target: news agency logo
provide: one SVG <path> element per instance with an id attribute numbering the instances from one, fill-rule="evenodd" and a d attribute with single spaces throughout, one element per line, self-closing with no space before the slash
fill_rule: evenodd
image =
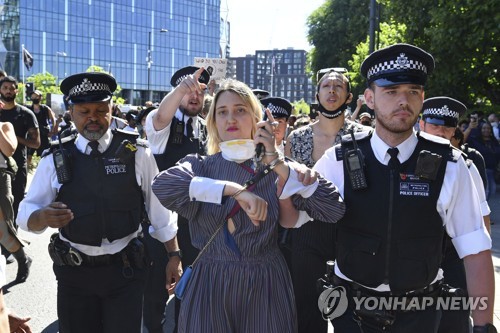
<path id="1" fill-rule="evenodd" d="M 348 300 L 346 290 L 344 287 L 340 286 L 338 287 L 325 289 L 320 295 L 318 301 L 318 306 L 322 314 L 323 320 L 330 320 L 339 317 L 344 314 L 347 309 L 348 305 Z"/>
<path id="2" fill-rule="evenodd" d="M 457 311 L 460 310 L 483 310 L 487 309 L 488 301 L 487 297 L 426 297 L 395 296 L 379 297 L 365 297 L 361 296 L 352 298 L 354 310 L 377 311 L 420 311 L 432 308 L 439 310 Z M 331 288 L 324 290 L 319 297 L 318 302 L 318 306 L 324 320 L 331 320 L 339 317 L 344 314 L 348 307 L 349 301 L 344 287 L 340 286 L 339 287 Z"/>

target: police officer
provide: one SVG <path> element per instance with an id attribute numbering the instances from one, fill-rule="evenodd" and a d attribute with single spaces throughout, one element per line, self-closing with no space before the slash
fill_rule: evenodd
<path id="1" fill-rule="evenodd" d="M 138 134 L 109 129 L 113 104 L 112 97 L 117 85 L 113 77 L 104 73 L 80 73 L 68 77 L 61 82 L 61 91 L 69 97 L 71 115 L 78 133 L 76 139 L 63 143 L 63 150 L 56 146 L 40 161 L 26 197 L 22 202 L 17 222 L 22 229 L 36 233 L 43 232 L 47 227 L 58 228 L 60 233 L 52 235 L 48 250 L 54 263 L 54 270 L 58 283 L 58 315 L 60 332 L 141 332 L 142 301 L 145 281 L 150 262 L 146 255 L 141 238 L 141 218 L 145 207 L 151 222 L 150 233 L 166 246 L 167 251 L 177 251 L 175 215 L 162 207 L 151 191 L 151 182 L 158 170 L 149 148 L 134 143 Z M 175 279 L 179 278 L 174 266 Z M 167 272 L 173 271 L 167 266 Z"/>
<path id="2" fill-rule="evenodd" d="M 466 106 L 459 101 L 449 97 L 442 96 L 426 99 L 423 103 L 422 119 L 420 121 L 420 130 L 426 133 L 432 134 L 450 141 L 453 137 L 458 124 L 459 118 L 465 114 L 467 110 Z M 467 289 L 465 272 L 463 260 L 459 258 L 458 254 L 452 244 L 449 236 L 446 236 L 444 257 L 441 266 L 444 272 L 444 277 L 443 282 L 454 288 L 460 288 L 464 293 Z M 452 333 L 469 332 L 469 315 L 470 311 L 466 309 L 455 310 L 446 310 L 442 312 L 442 316 L 438 332 L 443 333 L 448 332 Z M 486 200 L 485 189 L 478 168 L 467 158 L 466 162 L 468 166 L 477 192 L 479 196 L 481 211 L 488 232 L 490 228 L 490 208 Z M 482 167 L 484 170 L 484 161 Z"/>
<path id="3" fill-rule="evenodd" d="M 493 270 L 490 250 L 491 240 L 482 221 L 478 197 L 464 158 L 447 144 L 426 133 L 416 134 L 413 127 L 422 108 L 425 81 L 434 68 L 434 58 L 422 49 L 408 44 L 396 44 L 370 54 L 361 65 L 361 72 L 368 82 L 364 95 L 368 107 L 374 110 L 377 122 L 375 130 L 356 137 L 357 147 L 346 140 L 339 146 L 328 150 L 314 168 L 337 185 L 342 192 L 347 208 L 345 216 L 337 225 L 337 256 L 333 279 L 335 285 L 346 289 L 347 298 L 351 301 L 344 314 L 332 321 L 336 333 L 349 332 L 371 332 L 385 330 L 396 332 L 437 332 L 441 311 L 432 305 L 415 311 L 402 311 L 405 307 L 379 311 L 367 306 L 354 304 L 355 297 L 370 296 L 380 300 L 385 297 L 406 297 L 417 300 L 423 297 L 436 298 L 440 293 L 442 242 L 445 231 L 450 236 L 460 257 L 464 259 L 469 297 L 487 297 L 486 308 L 473 310 L 474 332 L 487 332 L 496 331 L 492 325 L 494 290 Z"/>
<path id="4" fill-rule="evenodd" d="M 165 170 L 174 165 L 180 159 L 191 153 L 197 153 L 205 156 L 205 120 L 199 116 L 203 107 L 204 91 L 209 80 L 209 73 L 205 70 L 191 65 L 180 69 L 174 73 L 171 79 L 171 85 L 175 88 L 164 97 L 157 110 L 150 112 L 147 117 L 145 127 L 146 134 L 160 171 Z M 181 252 L 175 252 L 169 253 L 169 258 L 165 258 L 161 252 L 157 242 L 146 237 L 147 246 L 153 258 L 153 265 L 146 289 L 145 297 L 144 316 L 145 325 L 150 333 L 162 332 L 162 321 L 164 317 L 165 304 L 168 297 L 168 293 L 159 291 L 164 285 L 163 280 L 157 278 L 163 276 L 164 261 L 168 260 L 182 272 L 180 258 L 184 267 L 191 264 L 198 254 L 198 249 L 192 246 L 189 231 L 189 225 L 186 219 L 179 215 L 178 224 L 178 232 L 177 236 Z M 181 303 L 176 298 L 176 323 Z M 174 285 L 167 281 L 168 292 L 173 292 Z"/>
<path id="5" fill-rule="evenodd" d="M 267 97 L 260 100 L 262 105 L 270 110 L 275 120 L 279 123 L 275 128 L 274 133 L 276 145 L 282 154 L 284 154 L 285 136 L 287 132 L 288 126 L 288 118 L 290 117 L 293 107 L 291 103 L 286 99 L 278 97 Z"/>

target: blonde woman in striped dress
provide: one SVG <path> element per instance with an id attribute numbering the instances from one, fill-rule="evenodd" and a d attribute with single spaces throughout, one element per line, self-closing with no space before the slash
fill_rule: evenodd
<path id="1" fill-rule="evenodd" d="M 189 155 L 173 167 L 159 174 L 153 182 L 153 191 L 164 206 L 177 212 L 189 220 L 193 245 L 201 250 L 215 233 L 215 237 L 195 265 L 181 304 L 178 332 L 297 332 L 297 326 L 295 305 L 290 275 L 277 243 L 278 223 L 290 227 L 279 211 L 279 199 L 292 196 L 294 205 L 308 212 L 310 216 L 332 224 L 343 216 L 345 208 L 335 185 L 313 174 L 311 170 L 295 163 L 285 161 L 276 152 L 271 122 L 262 122 L 262 107 L 248 86 L 239 81 L 228 80 L 221 85 L 215 96 L 207 117 L 208 143 L 208 156 Z M 252 158 L 255 150 L 254 144 L 263 144 L 267 153 L 263 158 L 262 163 L 276 165 L 272 172 L 263 178 L 251 190 L 243 190 L 243 184 L 252 177 Z M 241 207 L 236 214 L 223 223 L 237 202 Z M 198 71 L 190 79 L 197 81 Z M 222 230 L 216 231 L 222 223 Z"/>

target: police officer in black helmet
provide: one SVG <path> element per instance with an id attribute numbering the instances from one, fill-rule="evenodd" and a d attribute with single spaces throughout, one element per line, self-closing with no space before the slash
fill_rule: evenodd
<path id="1" fill-rule="evenodd" d="M 47 227 L 58 228 L 60 233 L 52 235 L 49 250 L 58 284 L 58 308 L 59 332 L 117 332 L 141 332 L 142 302 L 145 280 L 150 262 L 141 239 L 141 220 L 145 209 L 151 221 L 150 233 L 165 245 L 167 251 L 178 250 L 175 237 L 177 228 L 175 215 L 162 207 L 151 191 L 150 184 L 158 169 L 149 149 L 136 143 L 137 134 L 109 129 L 113 104 L 112 95 L 117 85 L 113 77 L 104 73 L 81 73 L 67 77 L 61 84 L 61 91 L 69 97 L 71 115 L 78 132 L 74 140 L 68 140 L 52 147 L 49 153 L 41 159 L 28 192 L 21 204 L 17 221 L 22 229 L 36 233 L 44 231 Z"/>
<path id="2" fill-rule="evenodd" d="M 346 136 L 341 145 L 328 150 L 314 167 L 342 190 L 347 209 L 345 216 L 337 225 L 337 257 L 332 281 L 351 302 L 344 313 L 331 318 L 336 333 L 350 332 L 437 332 L 441 312 L 435 304 L 408 311 L 407 303 L 374 309 L 372 304 L 355 304 L 355 297 L 370 297 L 374 302 L 396 297 L 417 302 L 427 297 L 430 301 L 440 297 L 442 273 L 440 267 L 442 256 L 442 243 L 445 232 L 450 236 L 459 256 L 464 259 L 469 297 L 486 297 L 486 307 L 473 310 L 474 332 L 489 332 L 496 331 L 491 324 L 493 319 L 494 289 L 493 269 L 491 257 L 491 239 L 483 224 L 478 198 L 466 164 L 460 153 L 433 136 L 414 132 L 413 127 L 422 108 L 426 79 L 434 67 L 434 58 L 422 49 L 408 44 L 396 44 L 372 53 L 362 64 L 361 73 L 367 78 L 368 86 L 364 93 L 367 106 L 374 110 L 377 124 L 375 130 L 356 137 L 357 148 Z M 328 306 L 320 307 L 324 314 L 331 313 Z"/>

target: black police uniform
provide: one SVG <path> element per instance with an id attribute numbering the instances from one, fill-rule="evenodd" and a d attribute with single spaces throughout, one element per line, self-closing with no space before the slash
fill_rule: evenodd
<path id="1" fill-rule="evenodd" d="M 163 333 L 163 325 L 165 305 L 169 296 L 165 289 L 165 272 L 164 268 L 168 261 L 164 246 L 145 233 L 145 242 L 153 261 L 151 272 L 146 285 L 143 316 L 145 325 L 150 333 Z M 206 128 L 204 119 L 200 117 L 194 117 L 191 126 L 198 128 L 199 137 L 195 138 L 190 135 L 186 135 L 184 130 L 187 125 L 188 119 L 181 121 L 174 116 L 171 121 L 169 138 L 164 153 L 154 155 L 160 172 L 173 166 L 182 158 L 189 154 L 196 153 L 205 156 Z M 200 251 L 192 245 L 191 240 L 188 220 L 179 215 L 178 220 L 177 240 L 182 253 L 182 264 L 184 269 L 193 262 Z M 200 68 L 193 66 L 187 66 L 176 71 L 171 79 L 171 85 L 175 87 L 180 84 L 185 77 L 192 74 Z M 180 302 L 176 297 L 175 302 L 175 332 L 177 329 L 177 321 L 180 308 Z M 209 80 L 209 75 L 207 71 L 203 71 L 199 79 L 200 82 L 207 84 Z"/>
<path id="2" fill-rule="evenodd" d="M 162 332 L 162 323 L 164 316 L 165 305 L 169 296 L 165 289 L 165 266 L 168 262 L 168 258 L 165 254 L 165 248 L 162 244 L 145 233 L 145 242 L 153 261 L 150 277 L 146 286 L 144 303 L 144 319 L 145 325 L 151 333 Z M 159 170 L 162 171 L 174 166 L 179 160 L 189 154 L 196 153 L 201 155 L 205 155 L 205 142 L 203 134 L 205 131 L 205 122 L 201 117 L 197 117 L 199 128 L 200 138 L 190 138 L 182 133 L 182 144 L 174 143 L 174 134 L 172 130 L 179 124 L 179 120 L 174 117 L 170 126 L 171 130 L 170 135 L 165 151 L 161 154 L 154 154 Z M 192 245 L 188 220 L 179 215 L 178 220 L 177 240 L 182 253 L 182 264 L 184 269 L 193 262 L 198 254 L 199 250 Z M 178 315 L 180 308 L 180 302 L 176 297 L 175 302 L 175 320 L 177 324 Z"/>
<path id="3" fill-rule="evenodd" d="M 456 128 L 459 118 L 465 114 L 467 110 L 466 106 L 459 101 L 449 97 L 443 96 L 439 96 L 426 99 L 423 104 L 422 118 L 425 123 L 452 128 Z M 453 245 L 450 237 L 446 234 L 445 239 L 445 244 L 444 257 L 441 264 L 444 274 L 443 282 L 456 290 L 456 296 L 466 295 L 467 291 L 467 284 L 464 264 Z M 470 331 L 471 322 L 470 319 L 470 311 L 466 309 L 454 309 L 452 310 L 443 310 L 438 333 L 466 333 Z M 479 152 L 473 149 L 467 151 L 476 161 L 476 166 L 484 182 L 478 186 L 486 186 L 486 174 L 484 160 Z M 473 162 L 464 152 L 463 156 L 469 168 Z"/>
<path id="4" fill-rule="evenodd" d="M 358 141 L 358 146 L 365 157 L 366 165 L 365 175 L 370 184 L 365 190 L 356 190 L 352 187 L 348 171 L 344 169 L 344 198 L 347 209 L 343 219 L 337 223 L 337 262 L 343 273 L 355 282 L 350 282 L 336 277 L 335 284 L 344 286 L 349 296 L 368 297 L 376 295 L 382 297 L 387 294 L 377 292 L 361 286 L 375 288 L 382 284 L 390 284 L 391 296 L 403 296 L 407 293 L 416 291 L 415 296 L 438 297 L 440 287 L 431 284 L 438 274 L 443 252 L 443 238 L 445 234 L 442 220 L 436 209 L 448 160 L 455 163 L 460 155 L 448 145 L 434 142 L 417 135 L 418 143 L 409 159 L 398 166 L 384 165 L 377 161 L 370 144 L 370 135 Z M 359 325 L 363 325 L 363 332 L 373 332 L 384 329 L 399 332 L 412 332 L 435 331 L 439 322 L 440 312 L 433 309 L 404 312 L 355 312 L 352 303 L 346 313 L 332 321 L 336 332 L 354 332 L 359 330 Z M 422 151 L 430 151 L 441 156 L 443 160 L 436 166 L 434 179 L 430 180 L 415 176 L 418 161 Z M 399 194 L 406 189 L 412 192 L 412 188 L 426 189 L 419 195 L 404 196 Z M 352 149 L 352 144 L 344 142 L 342 149 L 337 148 L 337 159 L 342 160 L 345 149 Z"/>
<path id="5" fill-rule="evenodd" d="M 170 213 L 153 197 L 146 198 L 145 193 L 149 191 L 153 173 L 158 170 L 155 163 L 151 158 L 146 146 L 136 142 L 137 134 L 108 130 L 97 140 L 89 140 L 82 134 L 64 139 L 62 146 L 56 145 L 40 160 L 40 165 L 46 172 L 35 175 L 31 188 L 21 205 L 18 221 L 23 229 L 29 231 L 30 218 L 37 209 L 46 209 L 48 204 L 59 200 L 66 204 L 73 214 L 73 219 L 60 229 L 60 233 L 52 235 L 49 250 L 58 284 L 57 306 L 60 332 L 103 332 L 110 333 L 142 331 L 142 304 L 145 282 L 150 263 L 140 236 L 140 225 L 143 209 L 147 207 L 152 216 L 152 223 L 159 238 L 165 241 L 174 237 L 176 228 L 170 218 Z M 73 104 L 109 102 L 117 85 L 113 77 L 104 73 L 79 73 L 66 78 L 61 84 L 61 90 Z M 82 110 L 76 104 L 72 112 L 81 114 Z M 88 121 L 99 111 L 92 109 Z M 39 190 L 43 185 L 48 188 L 46 194 Z"/>

